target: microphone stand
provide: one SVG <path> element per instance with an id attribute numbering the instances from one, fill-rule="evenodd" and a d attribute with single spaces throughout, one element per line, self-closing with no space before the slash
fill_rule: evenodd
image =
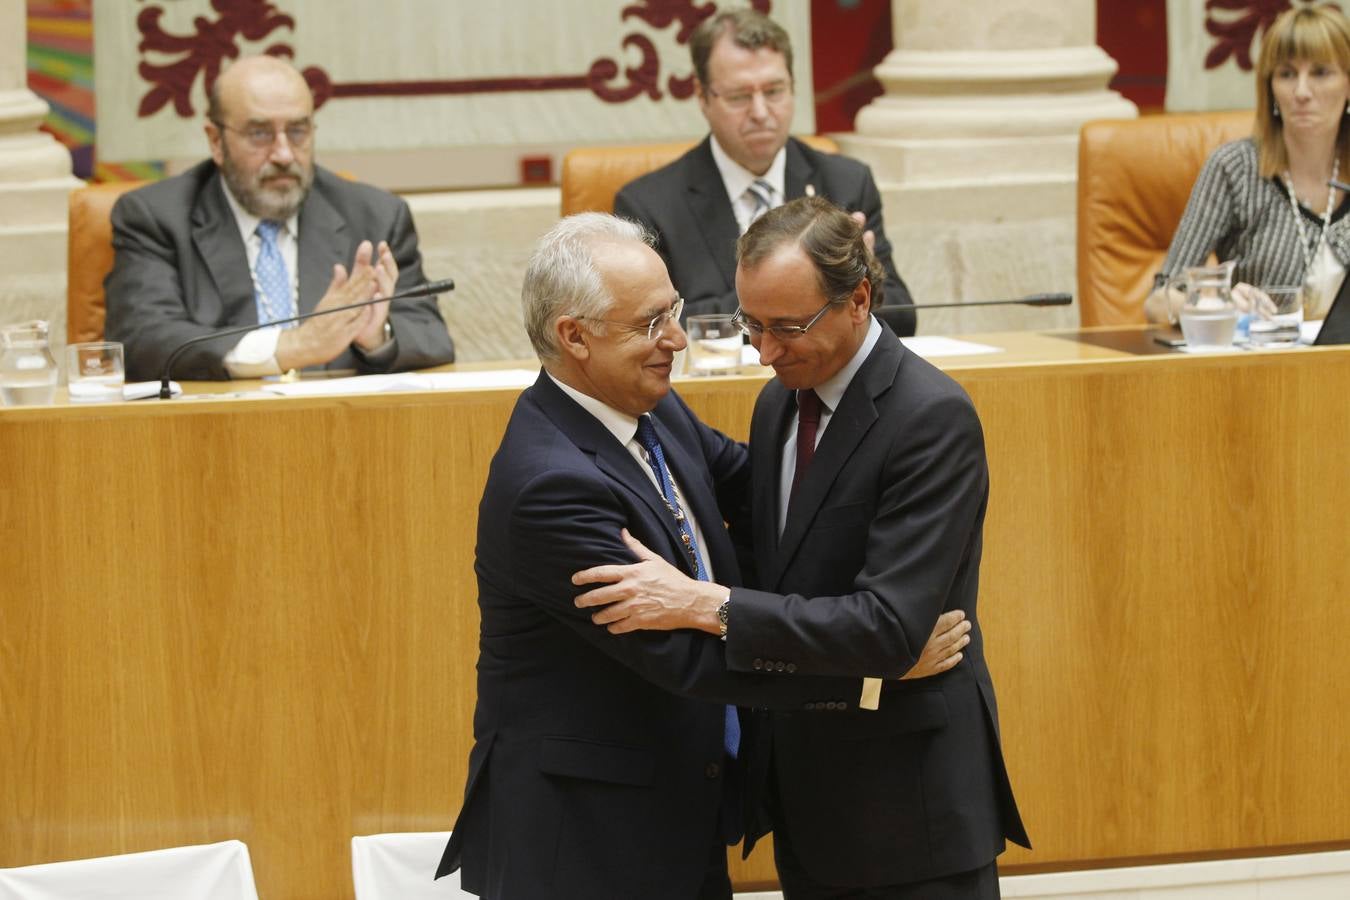
<path id="1" fill-rule="evenodd" d="M 253 324 L 215 331 L 189 339 L 178 346 L 170 353 L 162 370 L 159 400 L 172 399 L 170 384 L 172 368 L 184 351 L 194 346 L 214 339 L 245 334 L 259 329 L 302 321 L 324 315 L 347 311 L 386 302 L 423 297 L 454 290 L 454 279 L 443 279 L 399 291 L 386 298 L 377 298 L 323 310 L 319 310 L 263 324 Z"/>
<path id="2" fill-rule="evenodd" d="M 956 301 L 936 303 L 927 303 L 883 304 L 877 310 L 896 309 L 915 309 L 960 308 L 982 306 L 1017 305 L 1040 306 L 1054 306 L 1071 305 L 1073 296 L 1068 293 L 1044 293 L 1029 295 L 1021 298 L 964 302 Z"/>

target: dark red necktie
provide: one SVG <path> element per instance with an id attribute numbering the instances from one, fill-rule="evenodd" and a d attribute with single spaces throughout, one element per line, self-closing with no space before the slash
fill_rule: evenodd
<path id="1" fill-rule="evenodd" d="M 797 400 L 799 412 L 796 447 L 796 465 L 789 497 L 795 496 L 800 482 L 813 459 L 821 409 L 821 402 L 817 394 L 811 389 L 797 391 Z"/>

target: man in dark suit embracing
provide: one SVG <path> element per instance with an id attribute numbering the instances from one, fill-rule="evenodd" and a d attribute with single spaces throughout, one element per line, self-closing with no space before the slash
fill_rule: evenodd
<path id="1" fill-rule="evenodd" d="M 868 168 L 854 159 L 818 151 L 788 135 L 793 119 L 794 87 L 790 38 L 782 27 L 754 9 L 722 12 L 705 19 L 689 38 L 698 102 L 712 134 L 676 161 L 625 186 L 615 198 L 615 214 L 641 222 L 657 234 L 657 246 L 675 286 L 687 302 L 686 315 L 733 312 L 737 307 L 735 284 L 735 241 L 760 214 L 801 196 L 823 196 L 850 211 L 863 226 L 885 271 L 886 297 L 891 304 L 910 303 L 909 292 L 891 260 L 891 246 L 884 233 L 880 195 Z M 900 334 L 914 334 L 915 320 L 912 310 L 894 312 Z"/>
<path id="2" fill-rule="evenodd" d="M 737 319 L 776 376 L 760 393 L 751 424 L 754 571 L 744 573 L 748 587 L 730 587 L 716 611 L 732 670 L 773 672 L 782 680 L 860 671 L 889 677 L 913 664 L 940 614 L 961 609 L 973 629 L 961 663 L 930 679 L 869 683 L 860 702 L 834 717 L 757 710 L 745 736 L 749 789 L 770 820 L 747 823 L 747 842 L 772 827 L 779 876 L 787 899 L 987 900 L 998 896 L 996 860 L 1007 839 L 1029 847 L 1000 750 L 996 702 L 976 613 L 988 476 L 981 425 L 969 397 L 952 379 L 909 351 L 870 314 L 883 275 L 855 220 L 825 200 L 804 198 L 764 214 L 739 242 Z M 692 599 L 686 578 L 630 540 L 642 563 L 578 572 L 577 581 L 602 584 L 577 600 L 611 631 L 707 627 L 709 599 Z"/>
<path id="3" fill-rule="evenodd" d="M 681 302 L 639 225 L 589 212 L 565 219 L 542 238 L 527 269 L 522 295 L 525 325 L 544 369 L 518 401 L 492 463 L 479 511 L 476 564 L 481 622 L 477 704 L 464 803 L 436 875 L 462 869 L 463 888 L 491 900 L 626 898 L 681 900 L 730 898 L 725 846 L 740 836 L 739 721 L 729 703 L 810 710 L 833 719 L 858 702 L 859 677 L 782 679 L 756 672 L 730 673 L 717 631 L 638 631 L 617 638 L 592 625 L 589 611 L 577 608 L 571 574 L 579 567 L 629 564 L 634 556 L 622 539 L 624 528 L 668 565 L 688 576 L 689 598 L 703 597 L 715 623 L 716 596 L 740 581 L 737 558 L 723 518 L 743 519 L 751 495 L 747 449 L 700 423 L 670 387 L 671 361 L 687 340 L 678 323 Z M 957 643 L 941 634 L 911 677 L 942 671 Z M 959 638 L 953 617 L 941 626 Z"/>

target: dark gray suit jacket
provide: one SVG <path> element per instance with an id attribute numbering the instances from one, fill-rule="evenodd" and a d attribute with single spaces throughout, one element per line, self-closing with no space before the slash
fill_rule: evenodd
<path id="1" fill-rule="evenodd" d="M 735 295 L 736 245 L 739 233 L 732 205 L 711 152 L 710 137 L 676 161 L 625 186 L 615 198 L 615 214 L 643 223 L 657 234 L 657 250 L 665 261 L 675 288 L 686 300 L 685 315 L 734 312 L 739 305 Z M 788 201 L 805 195 L 809 185 L 815 193 L 850 211 L 863 211 L 867 228 L 875 232 L 875 253 L 887 272 L 883 305 L 911 303 L 910 294 L 892 262 L 891 245 L 884 232 L 880 196 L 869 169 L 858 161 L 836 154 L 822 153 L 791 137 L 787 145 L 784 188 Z M 911 310 L 897 313 L 898 333 L 913 335 L 916 320 Z"/>
<path id="2" fill-rule="evenodd" d="M 251 275 L 236 221 L 223 194 L 223 181 L 214 163 L 208 159 L 181 174 L 123 195 L 112 211 L 115 264 L 105 282 L 107 339 L 123 342 L 128 380 L 158 379 L 167 356 L 183 341 L 224 328 L 258 323 Z M 327 289 L 335 262 L 349 268 L 361 240 L 387 241 L 399 267 L 398 289 L 424 282 L 415 228 L 405 201 L 373 187 L 352 182 L 316 166 L 314 184 L 299 213 L 299 313 L 311 312 Z M 389 318 L 395 334 L 396 352 L 377 366 L 350 347 L 323 368 L 356 370 L 361 373 L 417 369 L 454 361 L 453 345 L 434 298 L 393 302 Z M 227 379 L 223 356 L 240 340 L 237 336 L 194 346 L 176 361 L 173 377 L 186 379 Z"/>
<path id="3" fill-rule="evenodd" d="M 786 832 L 800 862 L 816 881 L 836 885 L 877 886 L 923 881 L 984 866 L 1003 849 L 1005 837 L 1027 846 L 1027 838 L 1008 780 L 999 743 L 996 704 L 977 614 L 978 577 L 989 482 L 981 427 L 970 399 L 956 383 L 884 331 L 835 410 L 791 505 L 781 537 L 777 534 L 781 448 L 795 409 L 794 395 L 775 379 L 760 392 L 751 423 L 755 571 L 743 573 L 750 588 L 732 588 L 727 659 L 732 670 L 825 675 L 863 672 L 895 679 L 915 664 L 941 612 L 961 608 L 974 628 L 959 666 L 931 679 L 885 682 L 877 712 L 849 708 L 827 715 L 758 712 L 746 731 L 752 764 L 748 779 L 751 796 L 764 796 L 769 779 L 776 781 L 779 815 L 771 822 L 774 832 Z M 747 845 L 771 823 L 759 821 L 747 825 Z"/>

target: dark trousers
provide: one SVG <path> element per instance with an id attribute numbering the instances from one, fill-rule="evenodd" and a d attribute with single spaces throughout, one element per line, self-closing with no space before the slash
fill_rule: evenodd
<path id="1" fill-rule="evenodd" d="M 727 848 L 724 843 L 715 842 L 713 846 L 704 878 L 699 890 L 696 900 L 732 900 L 732 889 L 727 866 Z"/>
<path id="2" fill-rule="evenodd" d="M 998 900 L 1000 895 L 996 862 L 977 869 L 921 882 L 861 888 L 824 885 L 811 878 L 801 866 L 785 833 L 776 829 L 773 834 L 775 862 L 785 900 Z"/>

